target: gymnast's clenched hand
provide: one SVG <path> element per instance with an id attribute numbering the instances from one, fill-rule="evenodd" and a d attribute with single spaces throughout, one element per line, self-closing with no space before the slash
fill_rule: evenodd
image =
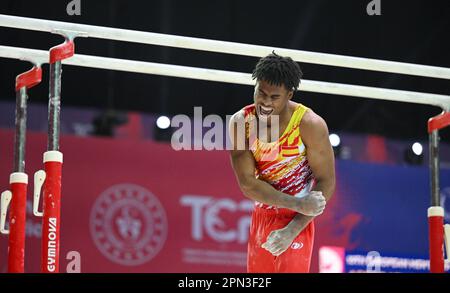
<path id="1" fill-rule="evenodd" d="M 298 199 L 298 203 L 297 204 L 293 209 L 299 213 L 303 214 L 307 216 L 317 216 L 323 213 L 324 210 L 326 205 L 326 200 L 321 191 L 311 191 L 310 193 L 305 196 Z"/>

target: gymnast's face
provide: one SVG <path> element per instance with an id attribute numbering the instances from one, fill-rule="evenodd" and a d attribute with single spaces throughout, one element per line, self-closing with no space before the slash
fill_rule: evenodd
<path id="1" fill-rule="evenodd" d="M 287 105 L 289 101 L 293 95 L 293 91 L 288 91 L 284 85 L 273 85 L 263 80 L 258 80 L 255 87 L 254 96 L 254 101 L 258 118 L 262 119 L 267 120 L 273 115 L 282 115 L 287 112 Z"/>

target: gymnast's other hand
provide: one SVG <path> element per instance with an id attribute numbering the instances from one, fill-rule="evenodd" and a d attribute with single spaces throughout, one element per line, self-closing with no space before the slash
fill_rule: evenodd
<path id="1" fill-rule="evenodd" d="M 285 252 L 290 246 L 297 235 L 288 226 L 284 227 L 284 228 L 272 231 L 267 238 L 266 242 L 260 246 L 265 249 L 275 256 L 278 256 Z"/>

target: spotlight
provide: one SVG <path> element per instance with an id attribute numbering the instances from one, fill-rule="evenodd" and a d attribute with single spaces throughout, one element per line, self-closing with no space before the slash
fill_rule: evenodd
<path id="1" fill-rule="evenodd" d="M 331 133 L 329 136 L 330 144 L 332 145 L 334 154 L 336 158 L 340 158 L 341 156 L 341 141 L 340 137 L 336 134 L 335 133 Z"/>
<path id="2" fill-rule="evenodd" d="M 333 147 L 337 147 L 339 146 L 341 141 L 340 142 L 340 137 L 336 134 L 333 133 L 329 135 L 329 139 L 331 144 Z"/>
<path id="3" fill-rule="evenodd" d="M 171 121 L 169 117 L 162 115 L 157 118 L 156 123 L 154 129 L 154 139 L 158 141 L 164 141 L 166 142 L 171 140 L 172 132 L 172 128 L 170 127 L 171 123 Z"/>
<path id="4" fill-rule="evenodd" d="M 412 150 L 415 155 L 420 156 L 422 154 L 423 150 L 423 148 L 421 144 L 417 142 L 415 142 L 412 146 Z"/>
<path id="5" fill-rule="evenodd" d="M 156 123 L 157 127 L 161 129 L 166 129 L 170 127 L 170 119 L 166 116 L 161 116 L 157 119 Z"/>
<path id="6" fill-rule="evenodd" d="M 407 164 L 414 165 L 421 165 L 423 162 L 423 156 L 424 158 L 423 151 L 423 147 L 421 143 L 415 142 L 414 144 L 406 149 L 404 153 L 404 159 Z"/>

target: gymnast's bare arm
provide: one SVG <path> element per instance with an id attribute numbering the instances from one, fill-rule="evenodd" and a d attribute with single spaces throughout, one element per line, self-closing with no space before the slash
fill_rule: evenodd
<path id="1" fill-rule="evenodd" d="M 255 161 L 252 153 L 248 148 L 248 142 L 243 149 L 238 146 L 245 144 L 239 144 L 239 132 L 237 128 L 242 126 L 243 113 L 240 111 L 231 118 L 229 127 L 231 140 L 233 148 L 230 152 L 232 166 L 234 170 L 239 185 L 244 195 L 249 198 L 268 205 L 291 209 L 299 213 L 307 215 L 316 215 L 322 213 L 324 207 L 323 200 L 318 196 L 308 196 L 303 198 L 299 198 L 286 194 L 275 189 L 270 184 L 255 177 Z"/>

